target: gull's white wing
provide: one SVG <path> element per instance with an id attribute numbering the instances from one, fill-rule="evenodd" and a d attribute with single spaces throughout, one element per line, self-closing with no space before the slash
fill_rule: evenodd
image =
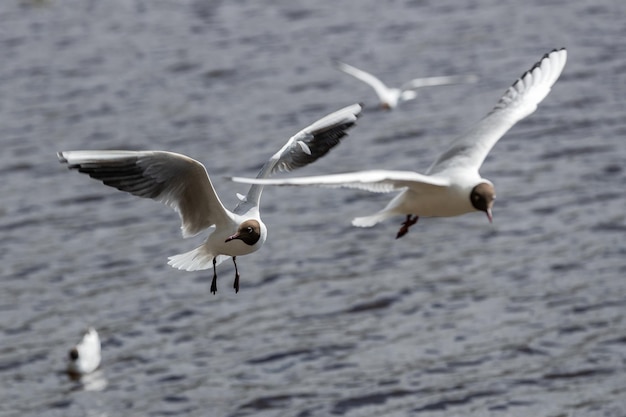
<path id="1" fill-rule="evenodd" d="M 458 84 L 475 83 L 479 78 L 475 75 L 460 75 L 456 76 L 441 76 L 418 78 L 409 81 L 402 85 L 401 90 L 411 90 L 426 87 L 439 86 L 443 85 Z"/>
<path id="2" fill-rule="evenodd" d="M 278 171 L 290 171 L 311 164 L 328 153 L 332 148 L 339 144 L 342 138 L 347 135 L 347 130 L 354 125 L 362 110 L 362 104 L 353 104 L 327 115 L 300 131 L 289 139 L 286 144 L 269 159 L 264 165 L 256 178 L 266 178 Z M 235 209 L 236 214 L 247 210 L 252 205 L 258 207 L 263 185 L 253 185 L 245 198 Z"/>
<path id="3" fill-rule="evenodd" d="M 409 188 L 418 192 L 426 190 L 433 187 L 447 187 L 450 183 L 448 179 L 429 176 L 410 171 L 371 170 L 348 173 L 303 177 L 279 179 L 257 179 L 238 177 L 231 177 L 230 179 L 235 182 L 254 184 L 285 186 L 314 186 L 336 188 L 351 188 L 364 190 L 372 192 L 385 193 Z"/>
<path id="4" fill-rule="evenodd" d="M 451 147 L 438 158 L 426 173 L 439 173 L 446 170 L 460 168 L 478 170 L 491 149 L 502 136 L 516 123 L 534 112 L 541 101 L 545 98 L 560 75 L 566 62 L 567 54 L 565 48 L 558 50 L 554 50 L 546 55 L 529 70 L 522 75 L 505 93 L 491 112 L 454 142 Z"/>
<path id="5" fill-rule="evenodd" d="M 342 138 L 347 135 L 347 130 L 354 125 L 362 110 L 362 104 L 353 104 L 327 115 L 303 129 L 290 138 L 286 144 L 270 158 L 257 177 L 266 177 L 278 171 L 290 171 L 308 165 L 323 156 L 339 143 Z"/>
<path id="6" fill-rule="evenodd" d="M 369 73 L 352 66 L 336 60 L 335 65 L 337 69 L 358 79 L 367 84 L 374 89 L 380 100 L 385 100 L 389 93 L 389 88 L 379 79 L 373 75 Z"/>
<path id="7" fill-rule="evenodd" d="M 150 198 L 163 203 L 177 211 L 182 219 L 181 229 L 185 237 L 192 236 L 217 223 L 228 222 L 230 217 L 216 193 L 204 166 L 199 162 L 184 155 L 162 151 L 65 151 L 57 154 L 60 161 L 67 164 L 70 169 L 75 169 L 103 182 L 104 184 L 143 198 Z"/>

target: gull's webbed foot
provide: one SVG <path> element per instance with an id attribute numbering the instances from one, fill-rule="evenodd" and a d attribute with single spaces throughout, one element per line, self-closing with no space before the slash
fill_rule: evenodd
<path id="1" fill-rule="evenodd" d="M 216 258 L 213 258 L 213 268 L 214 274 L 212 279 L 210 291 L 215 295 L 217 291 L 217 285 L 216 280 L 217 282 L 216 265 Z"/>
<path id="2" fill-rule="evenodd" d="M 410 226 L 411 226 L 417 223 L 419 216 L 413 216 L 410 214 L 408 214 L 405 221 L 403 223 L 396 236 L 396 239 L 398 239 L 405 235 L 409 230 Z"/>
<path id="3" fill-rule="evenodd" d="M 237 294 L 239 290 L 239 280 L 240 276 L 238 270 L 236 262 L 236 256 L 233 257 L 233 262 L 235 266 L 235 272 L 236 272 L 234 281 L 233 286 L 234 289 Z"/>

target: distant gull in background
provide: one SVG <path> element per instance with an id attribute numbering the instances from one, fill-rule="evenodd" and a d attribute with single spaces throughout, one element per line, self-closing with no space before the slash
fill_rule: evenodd
<path id="1" fill-rule="evenodd" d="M 379 99 L 381 108 L 388 110 L 396 108 L 400 102 L 412 100 L 417 97 L 416 89 L 424 87 L 440 86 L 445 85 L 465 83 L 472 83 L 477 81 L 477 76 L 473 75 L 451 76 L 441 76 L 420 78 L 414 79 L 404 84 L 399 88 L 391 88 L 387 86 L 378 78 L 372 74 L 345 63 L 339 61 L 335 61 L 336 68 L 343 72 L 352 76 L 367 84 L 374 89 Z"/>
<path id="2" fill-rule="evenodd" d="M 80 343 L 73 347 L 69 352 L 67 371 L 71 378 L 78 378 L 94 371 L 99 367 L 101 360 L 101 345 L 98 333 L 94 328 L 89 328 L 87 332 L 84 335 Z"/>
<path id="3" fill-rule="evenodd" d="M 475 211 L 484 211 L 491 223 L 492 209 L 495 198 L 495 190 L 492 182 L 481 177 L 479 169 L 489 152 L 499 139 L 516 123 L 533 113 L 541 101 L 545 98 L 560 75 L 566 63 L 567 51 L 563 48 L 547 54 L 509 88 L 491 111 L 480 121 L 452 143 L 451 147 L 437 158 L 425 174 L 409 171 L 374 170 L 349 173 L 284 179 L 260 180 L 236 177 L 231 179 L 236 182 L 270 185 L 306 185 L 353 188 L 376 192 L 402 191 L 382 210 L 370 216 L 355 218 L 352 225 L 363 227 L 370 227 L 395 215 L 407 215 L 396 237 L 401 238 L 417 220 L 418 216 L 435 217 L 451 217 Z"/>
<path id="4" fill-rule="evenodd" d="M 216 193 L 205 168 L 201 163 L 184 155 L 163 151 L 68 151 L 58 153 L 59 160 L 68 166 L 101 181 L 107 185 L 143 198 L 150 198 L 168 205 L 179 213 L 182 221 L 182 233 L 185 238 L 196 235 L 205 229 L 214 227 L 204 243 L 195 249 L 169 258 L 169 265 L 182 270 L 193 271 L 213 268 L 211 292 L 215 294 L 217 290 L 216 266 L 228 257 L 232 257 L 235 267 L 234 290 L 239 291 L 239 275 L 235 257 L 253 253 L 262 246 L 267 236 L 267 228 L 260 218 L 259 205 L 263 185 L 252 185 L 246 196 L 238 195 L 241 200 L 232 212 L 225 208 Z M 362 110 L 361 104 L 353 104 L 326 116 L 297 133 L 262 166 L 257 178 L 266 178 L 278 171 L 290 171 L 307 165 L 316 161 L 337 145 L 355 123 Z"/>

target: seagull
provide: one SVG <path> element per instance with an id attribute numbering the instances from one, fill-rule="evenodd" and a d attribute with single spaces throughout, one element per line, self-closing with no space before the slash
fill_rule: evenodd
<path id="1" fill-rule="evenodd" d="M 203 270 L 213 267 L 212 294 L 217 292 L 217 279 L 216 266 L 231 256 L 235 267 L 234 287 L 236 294 L 239 290 L 239 274 L 235 257 L 258 251 L 267 238 L 267 229 L 260 217 L 259 206 L 263 185 L 252 185 L 245 196 L 238 194 L 239 202 L 233 211 L 227 210 L 219 199 L 205 168 L 200 162 L 184 155 L 165 151 L 133 151 L 111 150 L 107 151 L 72 151 L 58 152 L 57 157 L 70 168 L 89 175 L 107 185 L 143 198 L 150 198 L 165 204 L 178 212 L 182 220 L 181 230 L 184 238 L 193 236 L 208 228 L 212 230 L 205 242 L 200 246 L 188 252 L 170 257 L 168 264 L 177 269 L 190 271 Z M 262 166 L 257 178 L 265 178 L 279 171 L 288 171 L 308 165 L 323 156 L 339 143 L 361 114 L 362 104 L 353 104 L 325 116 L 297 133 Z"/>
<path id="2" fill-rule="evenodd" d="M 541 101 L 545 98 L 560 75 L 566 63 L 567 51 L 563 48 L 548 53 L 509 87 L 493 109 L 481 120 L 453 142 L 445 152 L 441 154 L 424 174 L 411 171 L 373 170 L 348 173 L 284 179 L 263 180 L 238 177 L 230 178 L 236 182 L 269 185 L 310 185 L 326 187 L 339 187 L 360 189 L 372 192 L 402 191 L 392 199 L 383 210 L 369 216 L 355 218 L 351 224 L 358 227 L 370 227 L 394 215 L 407 215 L 395 238 L 403 237 L 420 217 L 452 217 L 475 211 L 485 212 L 492 223 L 492 209 L 496 195 L 493 183 L 479 174 L 479 169 L 493 146 L 513 125 L 533 113 Z"/>
<path id="3" fill-rule="evenodd" d="M 367 84 L 374 89 L 380 101 L 380 106 L 387 111 L 396 108 L 400 102 L 412 100 L 417 97 L 416 89 L 426 87 L 465 83 L 472 83 L 477 81 L 476 75 L 450 76 L 442 76 L 419 78 L 408 81 L 399 88 L 391 88 L 387 86 L 378 78 L 372 74 L 340 61 L 335 61 L 336 68 L 343 72 L 352 76 Z"/>
<path id="4" fill-rule="evenodd" d="M 98 334 L 94 328 L 89 328 L 87 332 L 84 335 L 80 343 L 73 347 L 69 352 L 67 371 L 71 378 L 78 378 L 83 375 L 93 372 L 99 367 L 101 360 L 101 346 Z"/>

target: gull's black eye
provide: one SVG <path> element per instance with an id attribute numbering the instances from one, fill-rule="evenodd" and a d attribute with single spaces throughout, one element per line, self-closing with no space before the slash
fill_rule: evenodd
<path id="1" fill-rule="evenodd" d="M 253 228 L 250 226 L 248 226 L 246 230 L 248 232 L 246 233 L 251 233 L 253 232 Z"/>

